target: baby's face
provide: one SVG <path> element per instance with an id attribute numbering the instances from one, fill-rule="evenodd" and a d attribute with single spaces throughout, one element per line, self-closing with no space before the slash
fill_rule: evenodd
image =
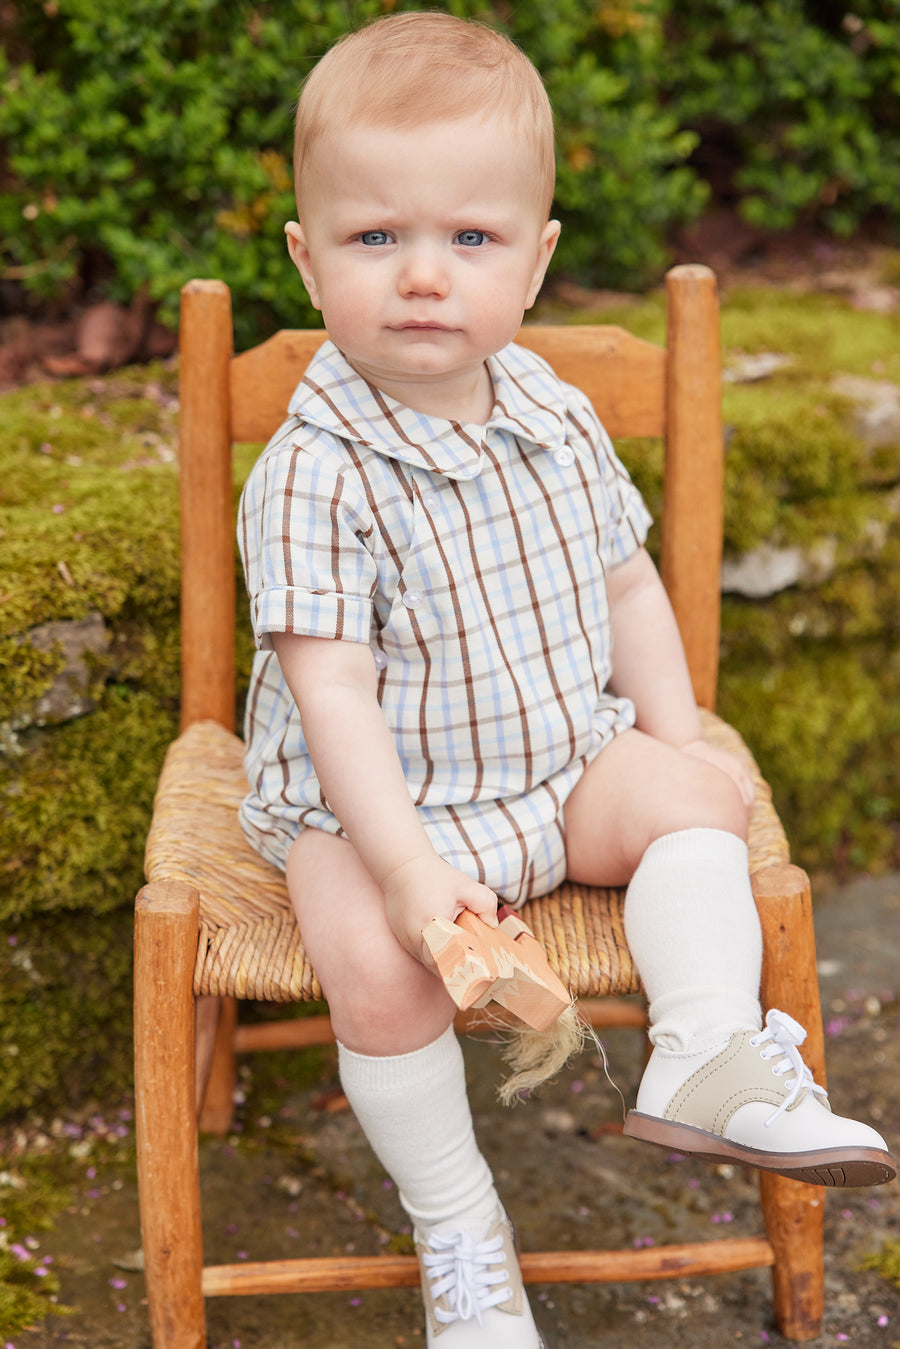
<path id="1" fill-rule="evenodd" d="M 392 397 L 423 412 L 462 421 L 485 421 L 490 413 L 490 382 L 483 362 L 514 338 L 526 309 L 534 302 L 558 235 L 558 224 L 543 220 L 536 194 L 534 154 L 506 124 L 493 119 L 466 118 L 407 130 L 357 127 L 336 130 L 317 145 L 304 182 L 304 222 L 287 226 L 289 249 L 315 306 L 321 309 L 329 335 L 358 373 Z"/>

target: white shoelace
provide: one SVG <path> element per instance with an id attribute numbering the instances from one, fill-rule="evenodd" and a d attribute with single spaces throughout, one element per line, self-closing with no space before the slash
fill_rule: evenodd
<path id="1" fill-rule="evenodd" d="M 446 1293 L 450 1311 L 435 1306 L 434 1312 L 436 1319 L 445 1324 L 458 1320 L 476 1319 L 479 1325 L 483 1325 L 483 1312 L 506 1301 L 512 1296 L 508 1269 L 490 1268 L 506 1263 L 502 1234 L 477 1244 L 465 1231 L 443 1234 L 434 1233 L 428 1239 L 428 1250 L 422 1258 L 435 1303 Z"/>
<path id="2" fill-rule="evenodd" d="M 799 1053 L 799 1047 L 806 1038 L 806 1030 L 788 1014 L 772 1008 L 767 1014 L 764 1030 L 750 1038 L 750 1044 L 756 1047 L 762 1047 L 761 1058 L 767 1060 L 780 1057 L 781 1061 L 772 1068 L 774 1075 L 781 1076 L 793 1070 L 795 1078 L 784 1083 L 789 1091 L 771 1117 L 765 1121 L 765 1127 L 769 1127 L 798 1100 L 804 1089 L 812 1092 L 827 1100 L 827 1091 L 816 1083 L 811 1072 Z"/>

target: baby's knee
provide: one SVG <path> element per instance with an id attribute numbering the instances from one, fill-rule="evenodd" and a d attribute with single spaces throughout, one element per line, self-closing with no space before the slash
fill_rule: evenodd
<path id="1" fill-rule="evenodd" d="M 697 826 L 718 829 L 734 834 L 746 842 L 748 838 L 751 809 L 746 803 L 737 784 L 727 773 L 711 765 L 698 765 L 702 770 L 696 776 L 696 784 L 689 799 L 681 804 L 695 816 Z"/>
<path id="2" fill-rule="evenodd" d="M 437 1037 L 452 1020 L 453 1006 L 438 978 L 399 947 L 377 951 L 371 943 L 351 941 L 342 945 L 339 958 L 328 961 L 327 975 L 320 975 L 336 1037 L 347 1046 L 363 1053 L 389 1055 L 406 1053 Z"/>

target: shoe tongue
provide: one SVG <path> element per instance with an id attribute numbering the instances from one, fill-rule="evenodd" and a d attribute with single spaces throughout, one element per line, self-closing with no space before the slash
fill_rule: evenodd
<path id="1" fill-rule="evenodd" d="M 806 1030 L 788 1014 L 773 1008 L 767 1014 L 766 1021 L 766 1027 L 771 1033 L 776 1043 L 782 1047 L 791 1046 L 798 1047 L 806 1040 Z"/>
<path id="2" fill-rule="evenodd" d="M 423 1244 L 429 1244 L 434 1237 L 439 1237 L 444 1240 L 460 1237 L 466 1239 L 474 1245 L 478 1245 L 487 1239 L 502 1215 L 498 1211 L 487 1217 L 466 1217 L 462 1219 L 445 1222 L 417 1229 L 416 1236 Z"/>

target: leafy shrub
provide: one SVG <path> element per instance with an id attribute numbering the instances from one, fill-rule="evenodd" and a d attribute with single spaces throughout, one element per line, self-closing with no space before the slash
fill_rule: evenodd
<path id="1" fill-rule="evenodd" d="M 736 196 L 745 219 L 768 230 L 782 230 L 798 222 L 817 222 L 839 235 L 849 234 L 875 211 L 895 218 L 900 190 L 900 0 L 859 0 L 851 10 L 796 0 L 669 0 L 667 28 L 671 59 L 666 63 L 662 83 L 678 112 L 680 126 L 694 129 L 702 145 L 695 162 L 716 178 L 719 190 Z"/>
<path id="2" fill-rule="evenodd" d="M 283 246 L 283 222 L 294 214 L 290 177 L 291 119 L 298 85 L 317 57 L 347 29 L 350 8 L 354 26 L 385 11 L 421 6 L 364 0 L 350 7 L 302 0 L 133 0 L 54 0 L 54 4 L 21 5 L 0 64 L 6 94 L 0 110 L 0 135 L 7 145 L 7 180 L 0 196 L 0 229 L 6 274 L 44 301 L 92 285 L 125 302 L 141 291 L 161 302 L 163 317 L 174 323 L 178 289 L 192 275 L 226 276 L 235 296 L 241 345 L 277 324 L 313 320 Z M 567 228 L 559 262 L 602 284 L 647 279 L 664 261 L 663 236 L 673 221 L 690 218 L 702 206 L 703 188 L 679 165 L 694 146 L 694 135 L 678 131 L 674 114 L 656 106 L 655 81 L 662 31 L 651 5 L 585 7 L 579 0 L 536 0 L 510 9 L 508 29 L 542 69 L 558 113 L 561 145 L 559 207 Z M 445 7 L 462 16 L 498 20 L 483 0 L 452 0 Z"/>
<path id="3" fill-rule="evenodd" d="M 290 178 L 291 118 L 298 85 L 317 57 L 345 31 L 385 12 L 422 7 L 414 0 L 360 0 L 352 6 L 308 0 L 74 0 L 50 0 L 0 11 L 6 50 L 0 52 L 0 138 L 6 145 L 5 175 L 0 182 L 0 244 L 5 278 L 46 302 L 97 290 L 126 302 L 140 292 L 161 303 L 162 317 L 174 324 L 178 289 L 192 275 L 226 276 L 235 295 L 239 346 L 279 325 L 316 321 L 285 253 L 282 225 L 294 212 Z M 723 196 L 737 198 L 747 219 L 770 230 L 809 220 L 845 235 L 876 211 L 895 222 L 900 191 L 900 0 L 859 0 L 851 13 L 797 0 L 608 0 L 590 7 L 579 0 L 533 0 L 513 6 L 490 0 L 446 0 L 442 8 L 504 27 L 541 69 L 556 111 L 559 134 L 557 211 L 565 227 L 554 267 L 595 285 L 638 287 L 660 275 L 673 229 L 698 217 L 711 186 Z"/>

